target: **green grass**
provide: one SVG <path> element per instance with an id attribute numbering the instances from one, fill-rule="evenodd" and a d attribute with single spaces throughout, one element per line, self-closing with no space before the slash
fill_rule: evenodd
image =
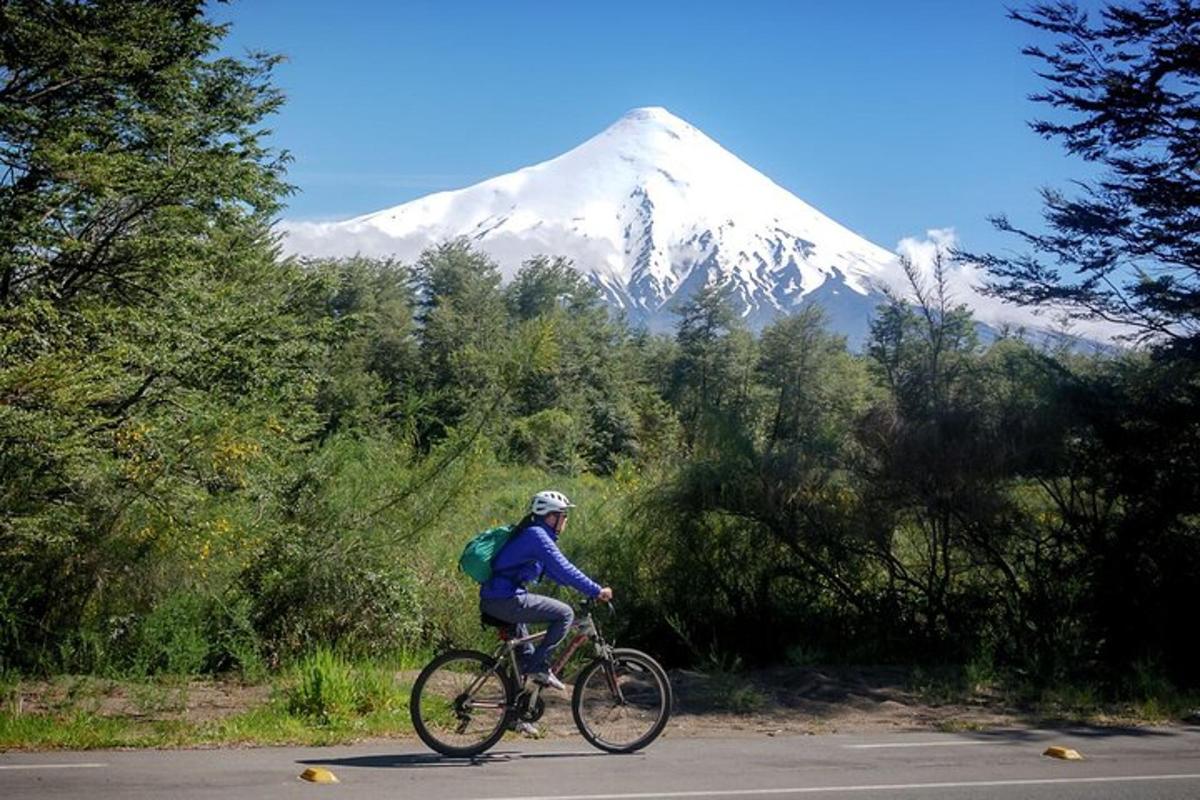
<path id="1" fill-rule="evenodd" d="M 751 683 L 731 674 L 714 676 L 713 701 L 716 708 L 737 714 L 747 714 L 759 712 L 768 706 L 770 699 L 768 695 Z"/>
<path id="2" fill-rule="evenodd" d="M 108 717 L 82 711 L 71 714 L 24 714 L 0 713 L 0 750 L 23 750 L 187 747 L 205 745 L 329 745 L 353 742 L 364 738 L 406 735 L 412 731 L 407 708 L 346 718 L 330 723 L 318 723 L 289 714 L 284 706 L 272 704 L 213 722 L 149 721 L 126 717 Z"/>
<path id="3" fill-rule="evenodd" d="M 1037 687 L 1017 677 L 1010 676 L 973 664 L 963 666 L 913 670 L 908 686 L 920 700 L 929 704 L 998 705 L 1011 709 L 1033 722 L 1056 721 L 1102 725 L 1127 724 L 1133 725 L 1170 723 L 1188 718 L 1200 707 L 1200 692 L 1179 690 L 1164 679 L 1145 671 L 1123 685 L 1112 688 L 1085 682 L 1063 683 L 1048 687 Z"/>
<path id="4" fill-rule="evenodd" d="M 351 661 L 330 650 L 321 650 L 274 675 L 268 699 L 228 716 L 214 719 L 189 719 L 186 713 L 189 685 L 186 679 L 176 678 L 136 681 L 99 680 L 85 676 L 57 678 L 42 685 L 39 711 L 29 711 L 29 704 L 20 701 L 21 681 L 8 680 L 0 697 L 0 750 L 17 750 L 180 747 L 215 745 L 326 745 L 352 742 L 365 738 L 409 735 L 412 731 L 408 709 L 409 683 L 395 677 L 400 669 L 414 669 L 414 654 L 400 654 L 386 661 Z M 105 699 L 116 693 L 125 698 L 126 713 L 101 713 Z"/>
<path id="5" fill-rule="evenodd" d="M 1193 716 L 1200 707 L 1200 693 L 1181 691 L 1168 686 L 1149 693 L 1108 695 L 1094 686 L 1083 685 L 1057 688 L 1043 691 L 1032 704 L 1037 716 L 1046 719 L 1059 719 L 1078 720 L 1100 724 L 1162 724 L 1182 720 Z"/>
<path id="6" fill-rule="evenodd" d="M 276 703 L 231 717 L 216 723 L 199 727 L 188 744 L 210 744 L 223 745 L 246 744 L 283 744 L 328 745 L 352 742 L 363 738 L 407 735 L 412 733 L 406 698 L 403 706 L 318 721 L 308 717 L 298 717 L 288 711 L 286 706 Z"/>
<path id="7" fill-rule="evenodd" d="M 336 727 L 352 720 L 369 720 L 394 716 L 398 712 L 407 710 L 408 688 L 396 685 L 391 668 L 374 663 L 354 664 L 334 651 L 321 648 L 297 664 L 294 679 L 285 692 L 286 710 L 291 716 L 308 720 L 325 727 Z"/>

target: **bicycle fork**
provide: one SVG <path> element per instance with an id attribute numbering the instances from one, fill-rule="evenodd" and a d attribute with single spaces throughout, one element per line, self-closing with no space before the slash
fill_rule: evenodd
<path id="1" fill-rule="evenodd" d="M 615 661 L 611 657 L 604 660 L 604 673 L 610 689 L 616 699 L 618 705 L 625 706 L 625 699 L 620 685 L 617 680 Z"/>

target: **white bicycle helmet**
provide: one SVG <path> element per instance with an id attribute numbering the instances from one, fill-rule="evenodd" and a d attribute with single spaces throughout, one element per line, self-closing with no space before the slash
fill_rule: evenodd
<path id="1" fill-rule="evenodd" d="M 554 512 L 562 512 L 569 508 L 575 507 L 564 494 L 556 491 L 548 490 L 536 493 L 530 502 L 530 513 L 541 516 Z"/>

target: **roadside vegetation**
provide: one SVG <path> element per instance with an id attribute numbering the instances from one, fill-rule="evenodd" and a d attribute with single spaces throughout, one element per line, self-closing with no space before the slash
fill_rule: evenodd
<path id="1" fill-rule="evenodd" d="M 1047 62 L 1048 102 L 1076 121 L 1037 128 L 1108 172 L 1078 199 L 1047 191 L 1047 234 L 1028 234 L 999 219 L 1033 254 L 1016 260 L 976 255 L 1000 276 L 996 291 L 1022 300 L 1063 302 L 1081 315 L 1123 320 L 1140 333 L 1130 350 L 1032 343 L 1018 330 L 986 335 L 944 289 L 941 258 L 929 271 L 909 264 L 915 298 L 881 305 L 864 352 L 852 352 L 812 306 L 754 333 L 743 329 L 718 286 L 695 294 L 668 335 L 631 330 L 562 259 L 534 258 L 502 285 L 498 266 L 463 240 L 432 247 L 417 262 L 281 259 L 270 227 L 287 198 L 286 155 L 269 149 L 262 128 L 283 99 L 270 80 L 275 56 L 217 57 L 223 33 L 195 2 L 50 3 L 25 1 L 0 8 L 0 690 L 0 747 L 323 741 L 407 731 L 403 674 L 443 645 L 482 643 L 472 584 L 454 568 L 461 545 L 478 529 L 518 518 L 533 491 L 554 485 L 579 503 L 563 542 L 570 555 L 617 590 L 616 638 L 713 676 L 718 706 L 754 713 L 772 700 L 753 670 L 788 664 L 906 664 L 925 693 L 990 693 L 1090 720 L 1122 706 L 1149 722 L 1184 717 L 1200 684 L 1200 644 L 1186 627 L 1200 581 L 1200 279 L 1195 60 L 1178 56 L 1198 21 L 1189 3 L 1154 4 L 1090 21 L 1063 5 L 1019 16 L 1057 44 L 1031 53 Z M 213 678 L 272 688 L 244 711 L 209 720 L 168 719 L 196 682 Z M 60 705 L 26 709 L 20 687 L 34 681 L 73 685 Z M 142 710 L 117 717 L 91 707 L 112 681 Z"/>
<path id="2" fill-rule="evenodd" d="M 17 681 L 5 688 L 4 708 L 0 714 L 0 749 L 77 749 L 262 744 L 329 744 L 412 733 L 408 710 L 409 683 L 401 677 L 420 666 L 406 658 L 360 660 L 353 662 L 321 648 L 289 668 L 280 670 L 260 683 L 244 683 L 229 675 L 216 680 L 190 676 L 161 676 L 137 679 L 108 679 L 85 676 L 59 676 L 47 680 Z"/>

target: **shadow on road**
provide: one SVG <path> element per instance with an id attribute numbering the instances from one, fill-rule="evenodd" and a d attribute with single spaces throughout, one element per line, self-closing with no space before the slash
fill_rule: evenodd
<path id="1" fill-rule="evenodd" d="M 998 728 L 989 730 L 961 731 L 958 735 L 968 738 L 984 741 L 1036 742 L 1051 739 L 1057 736 L 1067 736 L 1094 739 L 1127 737 L 1132 738 L 1158 738 L 1173 737 L 1188 733 L 1195 733 L 1198 729 L 1193 727 L 1159 728 L 1124 726 L 1094 726 L 1059 724 L 1052 720 L 1040 727 L 1027 729 L 1017 728 Z"/>
<path id="2" fill-rule="evenodd" d="M 430 753 L 406 754 L 387 754 L 328 759 L 314 759 L 298 760 L 297 763 L 309 766 L 378 768 L 474 767 L 484 767 L 489 765 L 539 759 L 603 757 L 610 754 L 594 751 L 550 752 L 528 753 L 513 751 L 495 751 L 471 758 L 452 758 Z"/>

